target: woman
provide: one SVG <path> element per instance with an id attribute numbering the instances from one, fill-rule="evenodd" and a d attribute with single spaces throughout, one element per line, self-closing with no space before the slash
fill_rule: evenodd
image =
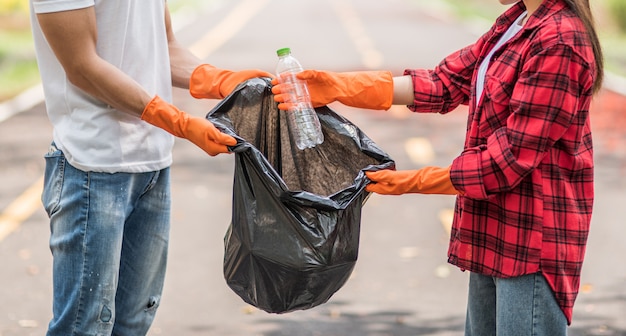
<path id="1" fill-rule="evenodd" d="M 565 335 L 567 326 L 571 324 L 573 305 L 577 295 L 591 216 L 594 193 L 592 142 L 588 109 L 593 95 L 600 89 L 603 76 L 602 53 L 595 29 L 588 0 L 499 0 L 503 4 L 513 4 L 477 42 L 448 56 L 434 69 L 405 70 L 404 76 L 392 78 L 389 72 L 367 72 L 337 73 L 307 70 L 297 76 L 307 81 L 314 104 L 319 106 L 338 101 L 351 106 L 374 109 L 387 109 L 393 104 L 407 104 L 412 111 L 448 113 L 461 104 L 469 105 L 468 127 L 463 151 L 448 168 L 428 167 L 414 171 L 380 171 L 366 173 L 372 183 L 367 186 L 367 191 L 395 195 L 409 193 L 458 194 L 448 253 L 450 263 L 471 273 L 465 335 Z M 284 103 L 281 86 L 275 80 L 273 90 L 277 102 Z"/>

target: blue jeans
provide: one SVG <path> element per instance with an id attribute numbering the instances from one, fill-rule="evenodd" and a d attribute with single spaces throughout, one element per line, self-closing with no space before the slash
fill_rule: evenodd
<path id="1" fill-rule="evenodd" d="M 50 219 L 50 247 L 53 257 L 53 317 L 49 324 L 47 336 L 145 335 L 150 327 L 160 301 L 165 273 L 170 221 L 170 185 L 169 168 L 157 172 L 141 173 L 104 173 L 84 172 L 73 167 L 67 162 L 62 152 L 53 146 L 46 156 L 45 180 L 42 201 Z"/>
<path id="2" fill-rule="evenodd" d="M 567 321 L 564 314 L 558 305 L 551 289 L 542 275 L 538 273 L 505 279 L 490 277 L 470 272 L 469 293 L 465 331 L 465 336 L 566 336 Z"/>

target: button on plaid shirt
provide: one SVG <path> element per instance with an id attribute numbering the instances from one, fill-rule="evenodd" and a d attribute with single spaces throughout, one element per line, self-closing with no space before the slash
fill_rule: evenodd
<path id="1" fill-rule="evenodd" d="M 540 272 L 544 275 L 567 319 L 571 324 L 573 305 L 579 289 L 580 275 L 590 223 L 594 193 L 592 143 L 589 116 L 593 82 L 596 75 L 594 56 L 590 40 L 582 22 L 562 0 L 545 0 L 521 31 L 494 54 L 485 79 L 484 94 L 477 107 L 475 88 L 477 69 L 482 61 L 504 33 L 525 10 L 523 2 L 519 2 L 499 17 L 493 27 L 475 43 L 448 56 L 433 70 L 406 70 L 405 74 L 412 75 L 415 89 L 415 102 L 409 108 L 417 112 L 447 113 L 461 104 L 469 104 L 468 124 L 464 150 L 452 163 L 451 179 L 456 189 L 463 193 L 457 200 L 449 247 L 449 262 L 464 270 L 491 276 L 505 278 Z"/>

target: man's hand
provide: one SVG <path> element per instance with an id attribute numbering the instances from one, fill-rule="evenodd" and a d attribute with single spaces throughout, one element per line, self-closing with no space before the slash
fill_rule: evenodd
<path id="1" fill-rule="evenodd" d="M 193 72 L 190 78 L 189 89 L 191 95 L 196 98 L 222 99 L 229 95 L 234 89 L 238 85 L 243 82 L 250 79 L 260 77 L 268 77 L 273 78 L 273 74 L 260 70 L 249 70 L 235 71 L 220 69 L 208 64 L 204 64 L 197 67 Z"/>
<path id="2" fill-rule="evenodd" d="M 373 183 L 366 185 L 366 191 L 373 192 L 385 195 L 399 195 L 408 193 L 437 194 L 455 195 L 459 194 L 452 184 L 450 178 L 450 168 L 430 167 L 426 167 L 418 170 L 407 170 L 403 171 L 387 170 L 382 170 L 373 172 L 367 171 L 366 175 Z"/>
<path id="3" fill-rule="evenodd" d="M 229 153 L 227 146 L 232 146 L 236 144 L 236 139 L 229 135 L 220 132 L 212 123 L 205 119 L 189 115 L 189 114 L 179 110 L 174 106 L 164 101 L 156 95 L 145 108 L 141 116 L 141 119 L 153 125 L 163 129 L 177 137 L 186 138 L 212 156 L 222 153 Z"/>
<path id="4" fill-rule="evenodd" d="M 314 107 L 320 107 L 331 103 L 337 101 L 349 106 L 379 110 L 386 110 L 390 108 L 392 104 L 394 92 L 393 78 L 390 72 L 386 71 L 373 71 L 351 72 L 336 73 L 327 71 L 307 70 L 297 73 L 297 78 L 306 82 L 311 98 L 312 103 Z M 275 95 L 274 100 L 279 103 L 278 108 L 282 110 L 288 110 L 288 104 L 285 103 L 287 97 L 284 93 L 286 90 L 277 77 L 272 82 L 273 86 L 272 91 Z"/>

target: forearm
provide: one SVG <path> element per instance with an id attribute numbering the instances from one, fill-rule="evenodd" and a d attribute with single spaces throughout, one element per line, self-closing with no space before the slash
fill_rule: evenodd
<path id="1" fill-rule="evenodd" d="M 152 98 L 143 88 L 130 77 L 117 68 L 100 57 L 97 52 L 97 32 L 95 11 L 93 7 L 88 7 L 83 9 L 41 14 L 36 15 L 49 44 L 62 66 L 69 81 L 74 85 L 95 98 L 117 109 L 137 116 L 141 115 L 144 107 Z"/>
<path id="2" fill-rule="evenodd" d="M 166 10 L 165 15 L 165 23 L 168 39 L 168 45 L 170 60 L 172 82 L 172 86 L 184 89 L 189 89 L 190 78 L 194 70 L 203 63 L 202 61 L 177 41 L 171 26 L 171 19 L 169 10 Z"/>
<path id="3" fill-rule="evenodd" d="M 414 100 L 414 89 L 413 82 L 411 76 L 400 76 L 398 77 L 393 77 L 393 86 L 394 84 L 393 93 L 393 105 L 409 105 L 413 104 Z"/>
<path id="4" fill-rule="evenodd" d="M 141 86 L 130 77 L 114 66 L 103 60 L 98 58 L 91 61 L 85 65 L 66 68 L 66 72 L 71 83 L 95 98 L 120 111 L 128 113 L 136 116 L 140 116 L 144 108 L 152 98 Z"/>
<path id="5" fill-rule="evenodd" d="M 170 61 L 172 81 L 172 86 L 184 89 L 189 89 L 190 78 L 193 72 L 198 66 L 202 64 L 202 61 L 194 55 L 187 49 L 183 47 L 176 41 L 170 41 L 169 46 Z"/>

